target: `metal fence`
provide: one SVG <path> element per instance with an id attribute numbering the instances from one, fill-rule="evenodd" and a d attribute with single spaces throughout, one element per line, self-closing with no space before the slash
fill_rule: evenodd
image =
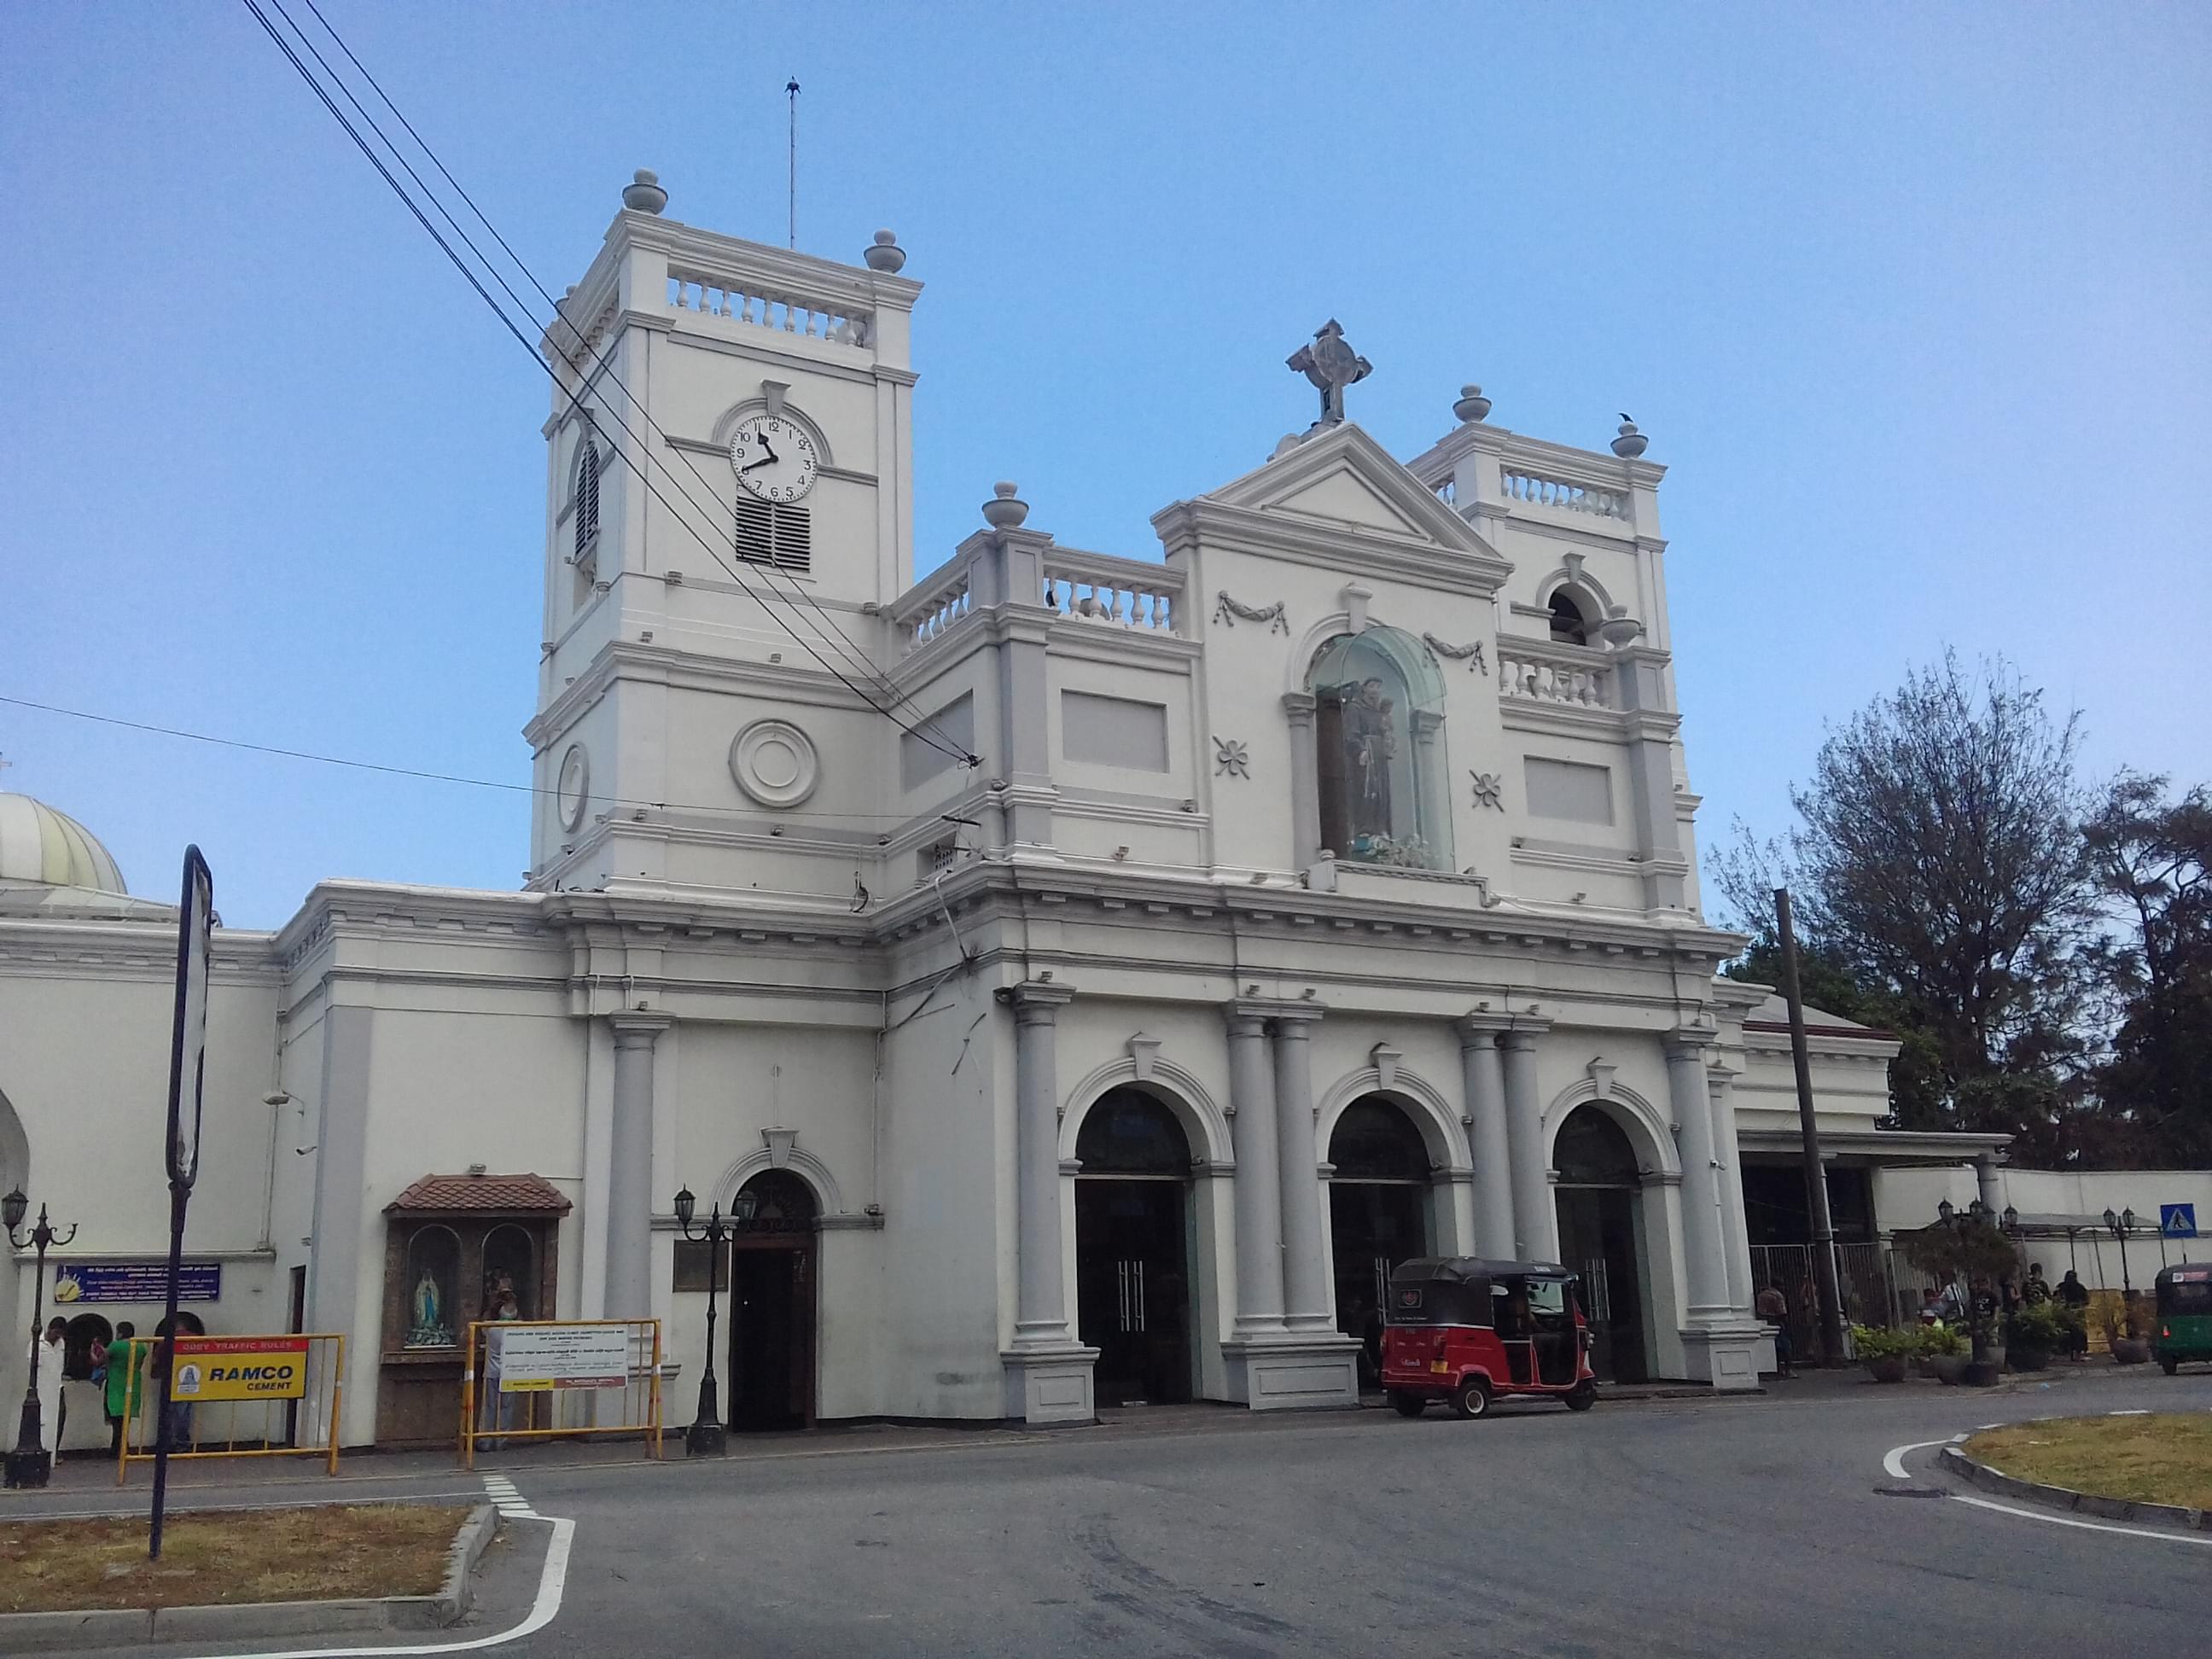
<path id="1" fill-rule="evenodd" d="M 1784 1323 L 1795 1353 L 1806 1357 L 1819 1351 L 1820 1322 L 1814 1272 L 1814 1247 L 1806 1244 L 1751 1245 L 1754 1297 L 1769 1286 L 1781 1291 L 1787 1310 Z M 1845 1322 L 1884 1326 L 1917 1316 L 1917 1311 L 1902 1311 L 1891 1252 L 1883 1243 L 1869 1242 L 1836 1244 L 1837 1277 Z"/>
<path id="2" fill-rule="evenodd" d="M 659 1320 L 477 1322 L 468 1327 L 459 1443 L 464 1467 L 472 1468 L 479 1445 L 495 1449 L 506 1443 L 584 1435 L 640 1434 L 656 1459 L 662 1452 L 661 1331 Z"/>
<path id="3" fill-rule="evenodd" d="M 297 1334 L 277 1336 L 181 1336 L 177 1340 L 172 1380 L 172 1458 L 315 1455 L 325 1458 L 327 1474 L 337 1474 L 343 1379 L 345 1337 L 338 1334 Z M 125 1483 L 131 1463 L 154 1461 L 158 1439 L 161 1383 L 154 1374 L 159 1344 L 150 1340 L 137 1344 L 117 1458 L 118 1485 Z"/>

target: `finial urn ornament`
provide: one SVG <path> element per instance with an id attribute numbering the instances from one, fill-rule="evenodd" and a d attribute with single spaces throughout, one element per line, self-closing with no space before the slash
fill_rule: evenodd
<path id="1" fill-rule="evenodd" d="M 1615 454 L 1624 459 L 1636 459 L 1644 454 L 1649 441 L 1627 414 L 1623 413 L 1617 436 L 1612 441 L 1611 448 Z"/>
<path id="2" fill-rule="evenodd" d="M 655 215 L 661 213 L 668 201 L 668 192 L 659 185 L 657 175 L 653 170 L 641 168 L 635 171 L 633 183 L 623 189 L 622 199 L 625 209 Z"/>
<path id="3" fill-rule="evenodd" d="M 885 228 L 875 232 L 872 246 L 864 252 L 864 262 L 872 270 L 887 274 L 895 274 L 902 269 L 907 259 L 906 252 L 897 246 L 895 233 Z"/>
<path id="4" fill-rule="evenodd" d="M 1370 375 L 1373 365 L 1355 352 L 1345 339 L 1340 325 L 1332 318 L 1316 335 L 1312 343 L 1302 348 L 1287 360 L 1287 367 L 1304 374 L 1321 392 L 1322 413 L 1318 425 L 1339 425 L 1345 418 L 1345 389 Z"/>
<path id="5" fill-rule="evenodd" d="M 1492 406 L 1490 399 L 1484 396 L 1480 385 L 1469 384 L 1462 386 L 1459 398 L 1453 404 L 1454 416 L 1462 423 L 1475 423 L 1485 421 Z"/>
<path id="6" fill-rule="evenodd" d="M 1028 504 L 1018 498 L 1017 485 L 1013 482 L 1002 481 L 994 485 L 994 499 L 983 504 L 981 510 L 986 521 L 994 529 L 1008 530 L 1018 527 L 1024 522 L 1030 509 Z"/>

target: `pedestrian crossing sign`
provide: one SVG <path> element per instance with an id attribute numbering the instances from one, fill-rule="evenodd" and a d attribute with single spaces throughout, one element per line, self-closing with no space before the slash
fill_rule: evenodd
<path id="1" fill-rule="evenodd" d="M 2165 1237 L 2191 1238 L 2198 1237 L 2193 1202 L 2160 1205 L 2160 1232 Z"/>

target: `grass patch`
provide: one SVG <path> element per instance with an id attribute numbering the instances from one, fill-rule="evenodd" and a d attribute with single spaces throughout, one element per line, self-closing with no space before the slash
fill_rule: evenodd
<path id="1" fill-rule="evenodd" d="M 2087 1418 L 2026 1423 L 1977 1434 L 1964 1444 L 1967 1455 L 2016 1478 L 2101 1496 L 2212 1510 L 2212 1414 Z"/>
<path id="2" fill-rule="evenodd" d="M 166 1519 L 161 1560 L 147 1559 L 148 1524 L 144 1516 L 0 1523 L 0 1612 L 59 1611 L 244 1603 L 436 1594 L 443 1585 L 452 1546 L 468 1505 L 325 1505 L 250 1512 L 174 1514 Z"/>

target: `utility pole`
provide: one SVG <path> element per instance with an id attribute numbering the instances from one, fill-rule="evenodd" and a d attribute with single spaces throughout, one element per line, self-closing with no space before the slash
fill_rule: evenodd
<path id="1" fill-rule="evenodd" d="M 789 125 L 787 198 L 789 210 L 788 246 L 794 252 L 796 247 L 796 103 L 801 87 L 794 77 L 789 81 L 786 88 L 789 102 Z"/>
<path id="2" fill-rule="evenodd" d="M 1806 1184 L 1824 1363 L 1840 1365 L 1844 1356 L 1844 1336 L 1836 1260 L 1834 1231 L 1814 1110 L 1797 956 L 1789 890 L 1780 887 L 1774 893 L 1782 955 L 1784 994 L 1787 1004 L 1800 1118 L 1803 1172 Z"/>

